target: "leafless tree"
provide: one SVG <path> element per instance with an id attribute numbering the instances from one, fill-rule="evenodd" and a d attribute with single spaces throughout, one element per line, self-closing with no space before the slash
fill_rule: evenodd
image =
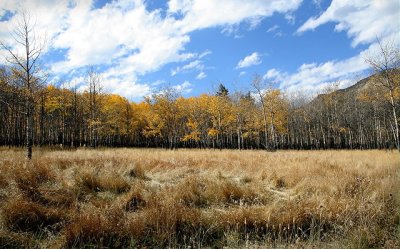
<path id="1" fill-rule="evenodd" d="M 26 141 L 26 156 L 29 161 L 32 157 L 33 131 L 34 123 L 34 94 L 38 87 L 42 82 L 43 78 L 40 77 L 40 70 L 38 60 L 43 52 L 44 46 L 44 41 L 40 42 L 35 33 L 35 26 L 31 21 L 29 14 L 23 11 L 21 18 L 12 32 L 10 33 L 16 45 L 12 47 L 6 44 L 2 40 L 0 43 L 1 48 L 7 51 L 8 55 L 6 58 L 7 62 L 13 67 L 23 84 L 25 108 L 25 115 L 26 125 L 25 129 Z"/>
<path id="2" fill-rule="evenodd" d="M 393 115 L 394 127 L 393 131 L 395 139 L 396 146 L 398 150 L 400 150 L 399 131 L 398 117 L 396 108 L 395 94 L 400 85 L 399 80 L 400 82 L 399 76 L 397 72 L 400 66 L 400 53 L 399 49 L 394 42 L 383 42 L 377 37 L 378 48 L 379 46 L 377 53 L 373 55 L 369 55 L 366 59 L 366 61 L 376 73 L 375 81 L 378 86 L 384 87 L 387 91 L 389 95 L 389 100 Z"/>
<path id="3" fill-rule="evenodd" d="M 89 86 L 89 116 L 90 114 L 88 127 L 89 129 L 89 143 L 92 148 L 97 147 L 98 133 L 99 128 L 100 130 L 100 105 L 101 100 L 100 98 L 102 91 L 100 75 L 95 71 L 93 67 L 90 67 L 87 73 L 86 80 Z"/>
<path id="4" fill-rule="evenodd" d="M 267 113 L 265 99 L 264 82 L 261 76 L 257 75 L 255 75 L 251 84 L 252 88 L 254 89 L 257 96 L 260 102 L 262 108 L 263 118 L 264 134 L 265 138 L 265 142 L 264 146 L 268 151 L 269 147 L 268 136 L 267 129 L 268 131 L 267 117 Z"/>

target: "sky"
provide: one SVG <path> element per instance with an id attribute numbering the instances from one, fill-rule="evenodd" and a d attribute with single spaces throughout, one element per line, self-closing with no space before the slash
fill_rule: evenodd
<path id="1" fill-rule="evenodd" d="M 76 87 L 83 92 L 87 86 L 85 75 L 91 67 L 100 75 L 103 91 L 121 95 L 132 101 L 141 101 L 145 97 L 166 88 L 173 88 L 185 96 L 197 96 L 203 93 L 214 93 L 221 82 L 232 92 L 251 90 L 251 82 L 256 74 L 262 77 L 268 86 L 278 88 L 286 92 L 300 92 L 313 95 L 323 92 L 325 88 L 335 82 L 342 88 L 349 86 L 372 72 L 364 59 L 375 55 L 377 47 L 377 37 L 383 42 L 390 42 L 400 48 L 400 0 L 258 0 L 116 0 L 112 1 L 98 0 L 0 0 L 0 40 L 19 54 L 21 49 L 10 34 L 17 26 L 23 12 L 29 13 L 30 21 L 34 29 L 38 44 L 44 44 L 40 64 L 48 75 L 48 84 L 67 87 Z M 7 54 L 5 50 L 0 50 L 0 64 L 5 64 Z"/>

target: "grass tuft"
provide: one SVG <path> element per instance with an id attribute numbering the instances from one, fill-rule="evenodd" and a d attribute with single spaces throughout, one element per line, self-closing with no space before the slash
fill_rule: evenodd
<path id="1" fill-rule="evenodd" d="M 67 247 L 92 247 L 101 248 L 105 247 L 110 248 L 120 248 L 126 246 L 127 242 L 127 239 L 124 235 L 124 215 L 121 210 L 113 209 L 108 209 L 103 212 L 99 210 L 87 210 L 77 215 L 73 220 L 71 224 L 65 227 L 64 232 Z"/>
<path id="2" fill-rule="evenodd" d="M 129 177 L 141 179 L 145 180 L 149 180 L 149 179 L 146 175 L 144 168 L 141 164 L 137 164 L 127 172 Z"/>
<path id="3" fill-rule="evenodd" d="M 90 172 L 85 172 L 77 177 L 76 182 L 77 186 L 83 193 L 88 192 L 96 192 L 109 191 L 114 193 L 119 194 L 129 191 L 130 187 L 129 183 L 121 176 L 117 174 L 99 175 L 98 173 Z"/>
<path id="4" fill-rule="evenodd" d="M 134 212 L 139 210 L 143 208 L 147 205 L 147 202 L 144 196 L 144 191 L 145 191 L 142 185 L 136 184 L 131 190 L 127 197 L 125 201 L 125 211 L 130 212 Z"/>
<path id="5" fill-rule="evenodd" d="M 63 222 L 67 219 L 65 213 L 61 210 L 51 208 L 43 206 L 39 204 L 33 202 L 29 202 L 25 200 L 19 198 L 17 199 L 8 201 L 3 208 L 3 217 L 5 226 L 9 229 L 13 231 L 32 232 L 36 233 L 40 233 L 44 229 L 55 231 L 59 230 Z"/>

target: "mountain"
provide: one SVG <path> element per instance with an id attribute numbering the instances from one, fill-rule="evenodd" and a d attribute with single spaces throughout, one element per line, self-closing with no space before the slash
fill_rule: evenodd
<path id="1" fill-rule="evenodd" d="M 387 89 L 376 82 L 377 74 L 373 74 L 360 80 L 355 84 L 343 89 L 338 89 L 328 93 L 320 94 L 305 106 L 311 106 L 316 104 L 320 104 L 322 100 L 328 97 L 333 97 L 338 98 L 342 101 L 347 99 L 347 100 L 356 98 L 367 95 L 376 97 L 379 96 L 382 101 L 382 97 L 386 94 Z M 400 69 L 395 69 L 392 74 L 399 78 L 400 74 Z M 398 79 L 397 82 L 398 84 Z"/>
<path id="2" fill-rule="evenodd" d="M 370 75 L 372 76 L 368 76 L 368 77 L 361 80 L 356 83 L 355 84 L 343 89 L 339 89 L 335 92 L 341 93 L 348 94 L 357 94 L 363 91 L 365 91 L 371 88 L 371 87 L 375 87 L 374 80 L 375 75 Z"/>

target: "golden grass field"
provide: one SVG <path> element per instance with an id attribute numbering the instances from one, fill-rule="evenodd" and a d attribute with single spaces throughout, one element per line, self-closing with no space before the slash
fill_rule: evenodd
<path id="1" fill-rule="evenodd" d="M 24 158 L 24 151 L 1 148 L 0 153 L 0 248 L 169 248 L 287 248 L 399 248 L 400 227 L 399 223 L 400 185 L 399 179 L 400 157 L 399 152 L 373 151 L 281 151 L 275 152 L 222 150 L 182 150 L 170 151 L 158 149 L 110 149 L 62 151 L 54 151 L 43 149 L 35 150 L 33 162 L 27 163 Z"/>

